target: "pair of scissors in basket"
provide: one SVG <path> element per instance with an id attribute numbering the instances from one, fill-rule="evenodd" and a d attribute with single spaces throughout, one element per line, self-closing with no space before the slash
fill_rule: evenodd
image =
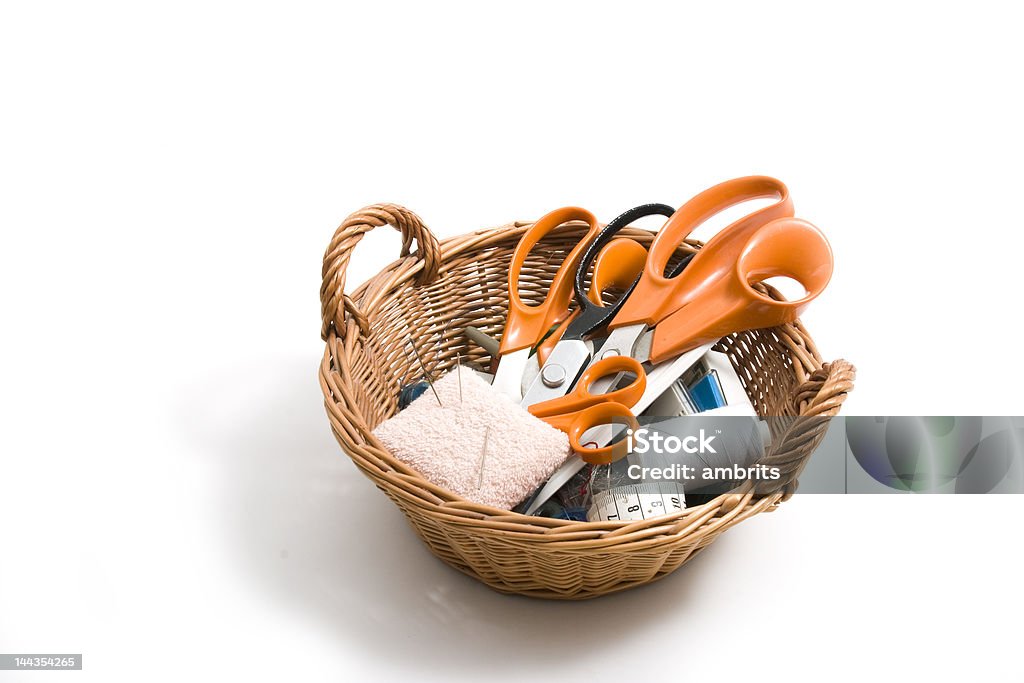
<path id="1" fill-rule="evenodd" d="M 823 291 L 831 277 L 833 262 L 831 248 L 821 232 L 810 223 L 793 217 L 793 206 L 786 186 L 774 178 L 754 176 L 727 181 L 700 193 L 673 213 L 653 240 L 641 276 L 607 323 L 610 333 L 596 356 L 575 339 L 563 336 L 549 354 L 538 376 L 524 394 L 523 404 L 529 405 L 564 394 L 584 368 L 606 358 L 617 357 L 653 363 L 652 375 L 648 377 L 648 392 L 658 394 L 686 369 L 669 360 L 694 349 L 707 348 L 729 333 L 771 327 L 795 321 L 804 308 Z M 697 252 L 680 272 L 665 272 L 679 245 L 699 226 L 711 217 L 735 205 L 758 198 L 775 198 L 776 202 L 739 219 L 722 230 Z M 776 300 L 753 285 L 778 276 L 791 278 L 803 286 L 806 295 L 794 301 Z"/>
<path id="2" fill-rule="evenodd" d="M 531 317 L 542 320 L 528 337 L 529 346 L 537 345 L 537 358 L 547 358 L 545 347 L 555 342 L 555 347 L 571 342 L 579 346 L 588 356 L 592 354 L 593 343 L 585 339 L 605 325 L 615 314 L 637 282 L 648 256 L 644 246 L 632 239 L 611 239 L 622 229 L 637 219 L 654 215 L 671 216 L 675 209 L 665 204 L 648 204 L 626 211 L 595 233 L 596 220 L 587 220 L 590 229 L 557 270 L 552 285 L 541 305 L 529 306 L 518 297 L 518 280 L 527 253 L 546 234 L 560 225 L 566 215 L 587 216 L 583 209 L 561 209 L 546 216 L 525 233 L 515 251 L 510 269 L 510 311 L 503 340 L 521 332 Z M 577 382 L 575 374 L 570 384 L 560 382 L 567 388 L 575 384 L 574 392 L 560 391 L 558 397 L 540 404 L 524 399 L 521 404 L 529 407 L 531 413 L 568 434 L 573 451 L 589 462 L 605 465 L 620 456 L 618 447 L 584 444 L 581 437 L 591 429 L 614 421 L 635 426 L 634 407 L 645 393 L 646 376 L 639 362 L 630 357 L 615 355 L 606 361 L 592 365 Z M 603 393 L 590 390 L 593 386 L 624 375 L 634 378 L 628 385 Z M 519 372 L 519 366 L 508 362 L 507 356 L 502 359 L 495 382 L 501 384 L 500 373 L 510 369 L 509 387 L 512 392 L 522 385 L 512 373 Z M 537 335 L 543 335 L 551 321 L 563 320 L 558 329 L 538 344 Z M 604 304 L 604 295 L 613 288 L 625 293 L 609 304 Z M 570 285 L 575 294 L 577 306 L 570 314 L 568 302 Z M 589 293 L 585 295 L 586 278 L 593 264 Z M 686 264 L 685 259 L 672 270 L 676 275 Z M 523 356 L 529 348 L 512 351 Z M 551 384 L 550 377 L 537 380 Z"/>
<path id="3" fill-rule="evenodd" d="M 518 402 L 523 397 L 523 379 L 531 361 L 531 349 L 538 347 L 538 357 L 548 357 L 545 336 L 555 324 L 563 325 L 550 339 L 577 337 L 589 356 L 591 347 L 582 339 L 612 317 L 622 303 L 621 299 L 608 308 L 600 303 L 606 283 L 627 291 L 634 285 L 647 257 L 646 252 L 640 244 L 632 240 L 610 240 L 618 230 L 642 216 L 658 214 L 669 216 L 673 211 L 672 207 L 654 204 L 638 207 L 620 216 L 603 228 L 590 212 L 578 207 L 567 207 L 550 212 L 527 229 L 514 250 L 509 269 L 508 287 L 509 305 L 507 320 L 499 348 L 500 361 L 492 385 Z M 529 254 L 540 241 L 562 225 L 575 221 L 584 221 L 588 231 L 569 252 L 555 273 L 543 301 L 534 305 L 525 303 L 520 296 L 520 277 Z M 583 295 L 584 280 L 591 259 L 595 264 L 590 297 Z M 575 290 L 580 312 L 570 314 L 569 301 Z M 592 247 L 580 273 L 581 260 L 588 247 Z"/>
<path id="4" fill-rule="evenodd" d="M 795 320 L 803 309 L 822 292 L 832 275 L 832 252 L 823 235 L 812 225 L 792 217 L 792 204 L 785 185 L 770 177 L 751 177 L 729 181 L 701 193 L 674 213 L 655 237 L 641 277 L 608 327 L 612 331 L 601 347 L 599 359 L 582 354 L 574 339 L 552 349 L 545 365 L 566 363 L 565 367 L 541 377 L 528 389 L 523 401 L 550 401 L 572 385 L 557 386 L 557 377 L 573 375 L 580 363 L 594 367 L 617 357 L 652 362 L 643 394 L 632 406 L 636 415 L 644 411 L 662 392 L 722 337 L 741 330 L 775 326 Z M 738 220 L 717 234 L 691 258 L 684 271 L 662 275 L 678 245 L 699 225 L 721 211 L 744 201 L 772 196 L 777 202 Z M 576 457 L 570 458 L 524 505 L 524 514 L 531 514 L 583 466 L 589 454 L 576 449 Z M 779 301 L 755 289 L 752 285 L 774 276 L 791 277 L 803 286 L 807 295 L 793 302 Z M 592 452 L 603 453 L 617 432 L 606 430 L 589 446 Z M 588 392 L 597 393 L 615 383 L 603 377 L 588 384 Z"/>
<path id="5" fill-rule="evenodd" d="M 612 445 L 583 442 L 584 435 L 595 427 L 611 424 L 623 424 L 634 429 L 640 428 L 632 409 L 645 392 L 647 378 L 639 367 L 629 383 L 606 392 L 595 393 L 590 390 L 599 379 L 610 376 L 616 376 L 629 368 L 620 357 L 610 357 L 588 367 L 574 387 L 568 394 L 528 407 L 530 413 L 567 434 L 571 448 L 581 459 L 593 464 L 609 464 L 626 454 L 621 443 Z"/>

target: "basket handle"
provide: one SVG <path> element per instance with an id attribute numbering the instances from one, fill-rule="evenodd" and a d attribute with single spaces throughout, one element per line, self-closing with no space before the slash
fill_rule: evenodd
<path id="1" fill-rule="evenodd" d="M 766 465 L 778 466 L 784 475 L 780 480 L 771 482 L 768 486 L 772 492 L 781 491 L 784 495 L 783 500 L 788 499 L 796 490 L 799 477 L 810 456 L 818 446 L 829 426 L 829 418 L 838 414 L 841 406 L 853 386 L 856 375 L 856 368 L 846 360 L 838 359 L 814 371 L 796 390 L 792 399 L 794 411 L 798 417 L 779 418 L 779 423 L 785 426 L 779 446 L 759 462 Z"/>
<path id="2" fill-rule="evenodd" d="M 339 336 L 343 335 L 346 313 L 352 317 L 364 335 L 370 332 L 367 317 L 345 293 L 346 272 L 353 250 L 365 233 L 385 224 L 390 225 L 400 232 L 402 237 L 401 257 L 412 256 L 418 260 L 412 271 L 415 275 L 415 284 L 421 285 L 431 282 L 437 277 L 441 260 L 439 243 L 436 238 L 417 215 L 404 207 L 394 204 L 387 203 L 370 205 L 351 214 L 337 229 L 324 255 L 320 296 L 321 300 L 322 320 L 321 336 L 325 341 L 332 326 Z M 410 252 L 413 240 L 418 244 L 416 252 Z"/>
<path id="3" fill-rule="evenodd" d="M 826 363 L 818 370 L 814 371 L 804 383 L 798 387 L 794 395 L 794 407 L 805 416 L 824 416 L 831 417 L 837 414 L 848 392 L 852 390 L 857 371 L 850 362 L 843 359 L 838 359 L 830 363 Z"/>

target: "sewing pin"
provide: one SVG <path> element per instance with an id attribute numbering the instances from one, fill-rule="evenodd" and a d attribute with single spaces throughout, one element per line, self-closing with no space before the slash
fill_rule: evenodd
<path id="1" fill-rule="evenodd" d="M 461 377 L 461 354 L 457 352 L 457 375 L 459 390 L 460 406 L 463 401 L 463 397 Z"/>
<path id="2" fill-rule="evenodd" d="M 434 394 L 439 406 L 443 408 L 443 404 L 431 380 L 428 372 L 418 351 L 412 341 L 411 337 L 408 337 L 408 341 L 415 355 L 423 373 L 424 377 Z"/>
<path id="3" fill-rule="evenodd" d="M 479 469 L 477 489 L 482 487 L 484 471 L 490 428 L 489 424 L 485 429 L 484 437 Z"/>

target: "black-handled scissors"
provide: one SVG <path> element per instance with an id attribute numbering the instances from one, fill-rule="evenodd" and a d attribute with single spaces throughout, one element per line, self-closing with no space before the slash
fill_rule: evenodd
<path id="1" fill-rule="evenodd" d="M 664 204 L 645 204 L 626 211 L 607 224 L 587 246 L 581 257 L 574 279 L 574 292 L 577 308 L 572 317 L 563 327 L 555 345 L 544 361 L 540 373 L 525 392 L 521 405 L 527 406 L 565 394 L 565 388 L 576 382 L 578 371 L 570 378 L 566 369 L 582 370 L 590 358 L 590 350 L 584 342 L 585 338 L 606 324 L 615 316 L 638 281 L 647 253 L 639 243 L 626 239 L 612 241 L 616 234 L 631 223 L 641 218 L 653 215 L 671 216 L 676 209 Z M 609 283 L 625 291 L 614 302 L 604 305 L 601 295 Z M 594 268 L 589 296 L 586 291 L 586 276 L 593 262 Z M 670 277 L 685 268 L 688 258 L 671 269 Z"/>

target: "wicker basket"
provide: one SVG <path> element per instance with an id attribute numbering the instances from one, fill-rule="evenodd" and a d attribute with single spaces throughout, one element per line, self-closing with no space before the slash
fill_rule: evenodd
<path id="1" fill-rule="evenodd" d="M 461 329 L 471 324 L 500 337 L 507 303 L 507 268 L 515 245 L 529 223 L 519 222 L 438 242 L 415 213 L 393 204 L 378 204 L 352 214 L 338 229 L 325 254 L 321 298 L 325 352 L 319 374 L 332 431 L 353 462 L 400 507 L 424 542 L 442 561 L 500 591 L 547 598 L 582 599 L 626 589 L 660 579 L 686 562 L 728 528 L 756 514 L 773 509 L 795 492 L 797 475 L 824 435 L 827 420 L 789 420 L 788 427 L 772 426 L 773 442 L 763 463 L 780 467 L 784 479 L 771 491 L 732 493 L 673 515 L 637 522 L 576 522 L 527 516 L 471 503 L 431 483 L 388 453 L 370 431 L 396 411 L 400 382 L 419 374 L 407 346 L 411 337 L 428 368 L 439 373 L 453 366 L 457 358 L 487 362 L 484 351 L 467 344 Z M 733 335 L 715 347 L 729 354 L 758 413 L 765 416 L 835 416 L 852 385 L 856 370 L 844 360 L 823 363 L 809 335 L 799 322 L 791 325 Z M 348 296 L 344 294 L 346 269 L 354 248 L 366 232 L 388 223 L 402 234 L 402 257 Z M 538 303 L 563 257 L 585 232 L 583 226 L 569 225 L 548 236 L 527 260 L 520 283 L 524 301 Z M 623 233 L 649 246 L 652 233 L 628 227 Z M 699 242 L 690 242 L 680 248 L 680 254 L 700 247 Z"/>

